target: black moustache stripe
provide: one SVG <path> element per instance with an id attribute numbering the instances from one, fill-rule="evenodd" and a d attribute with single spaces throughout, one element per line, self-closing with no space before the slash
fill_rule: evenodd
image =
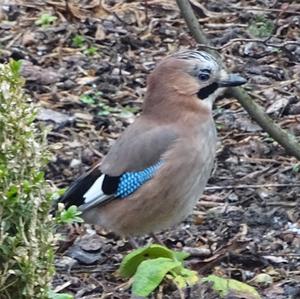
<path id="1" fill-rule="evenodd" d="M 198 98 L 201 98 L 199 99 L 203 100 L 207 98 L 219 88 L 219 87 L 217 83 L 213 83 L 199 90 L 197 94 Z"/>

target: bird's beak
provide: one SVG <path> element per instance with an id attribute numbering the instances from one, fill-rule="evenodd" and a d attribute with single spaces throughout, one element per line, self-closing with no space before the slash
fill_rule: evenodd
<path id="1" fill-rule="evenodd" d="M 219 81 L 218 82 L 219 87 L 228 87 L 239 86 L 245 84 L 247 81 L 247 79 L 246 79 L 241 76 L 237 74 L 229 74 L 227 78 Z"/>

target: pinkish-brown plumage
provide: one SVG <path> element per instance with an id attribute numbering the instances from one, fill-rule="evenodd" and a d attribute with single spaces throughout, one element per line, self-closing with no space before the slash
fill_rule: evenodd
<path id="1" fill-rule="evenodd" d="M 216 149 L 216 132 L 212 114 L 212 106 L 213 102 L 226 86 L 243 84 L 246 80 L 236 75 L 228 75 L 220 66 L 217 61 L 205 52 L 183 51 L 168 57 L 161 62 L 148 78 L 147 91 L 144 102 L 143 111 L 136 121 L 126 129 L 122 136 L 118 139 L 101 163 L 72 185 L 61 200 L 69 205 L 74 203 L 80 206 L 83 212 L 83 217 L 88 223 L 98 224 L 123 236 L 139 235 L 163 230 L 181 221 L 189 215 L 203 191 L 212 170 Z M 124 173 L 141 171 L 153 165 L 159 161 L 163 162 L 150 179 L 125 198 L 116 197 L 117 188 Z"/>

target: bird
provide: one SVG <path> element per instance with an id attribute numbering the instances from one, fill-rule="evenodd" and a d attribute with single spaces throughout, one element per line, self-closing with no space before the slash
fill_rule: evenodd
<path id="1" fill-rule="evenodd" d="M 160 232 L 178 224 L 191 214 L 194 207 L 202 194 L 213 169 L 216 153 L 217 135 L 212 112 L 213 104 L 217 97 L 223 94 L 227 87 L 243 85 L 248 81 L 239 74 L 228 73 L 217 59 L 207 52 L 192 50 L 181 50 L 162 59 L 148 77 L 146 90 L 141 113 L 132 124 L 127 127 L 121 136 L 117 139 L 103 159 L 86 173 L 79 177 L 66 191 L 59 201 L 67 207 L 75 204 L 82 213 L 81 217 L 88 223 L 98 225 L 121 236 L 130 238 Z"/>

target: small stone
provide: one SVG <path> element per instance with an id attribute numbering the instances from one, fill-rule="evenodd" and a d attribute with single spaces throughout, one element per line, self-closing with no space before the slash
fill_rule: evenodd
<path id="1" fill-rule="evenodd" d="M 183 251 L 187 252 L 188 253 L 193 256 L 202 257 L 207 257 L 211 255 L 211 250 L 205 247 L 198 248 L 188 247 L 183 247 Z"/>
<path id="2" fill-rule="evenodd" d="M 77 84 L 73 81 L 69 79 L 65 81 L 63 85 L 64 89 L 70 89 L 75 87 L 76 85 Z"/>
<path id="3" fill-rule="evenodd" d="M 24 33 L 22 37 L 22 44 L 25 46 L 29 46 L 35 43 L 36 41 L 35 34 L 33 32 L 29 31 L 28 31 Z"/>
<path id="4" fill-rule="evenodd" d="M 259 286 L 264 287 L 270 286 L 273 282 L 273 278 L 268 274 L 264 273 L 261 273 L 257 275 L 252 279 L 252 281 L 254 284 Z"/>
<path id="5" fill-rule="evenodd" d="M 70 167 L 72 168 L 76 168 L 81 165 L 81 160 L 77 159 L 72 159 L 70 163 Z"/>
<path id="6" fill-rule="evenodd" d="M 85 148 L 82 152 L 82 162 L 84 163 L 91 164 L 93 163 L 93 159 L 94 155 L 93 151 L 88 148 Z"/>
<path id="7" fill-rule="evenodd" d="M 111 75 L 119 75 L 120 73 L 120 69 L 118 68 L 114 68 L 112 71 Z"/>
<path id="8" fill-rule="evenodd" d="M 63 256 L 54 262 L 56 267 L 62 269 L 60 270 L 65 270 L 69 271 L 77 262 L 76 260 L 71 257 L 67 256 Z"/>
<path id="9" fill-rule="evenodd" d="M 78 245 L 73 245 L 75 246 L 70 247 L 66 253 L 68 256 L 76 260 L 80 263 L 86 265 L 91 265 L 96 263 L 101 257 L 102 256 L 101 253 L 97 252 L 98 253 L 93 253 L 87 252 L 81 249 L 82 248 Z"/>
<path id="10" fill-rule="evenodd" d="M 80 248 L 85 251 L 93 253 L 96 252 L 100 251 L 104 243 L 102 238 L 98 235 L 94 234 L 93 236 L 88 238 L 82 239 L 79 243 Z"/>

